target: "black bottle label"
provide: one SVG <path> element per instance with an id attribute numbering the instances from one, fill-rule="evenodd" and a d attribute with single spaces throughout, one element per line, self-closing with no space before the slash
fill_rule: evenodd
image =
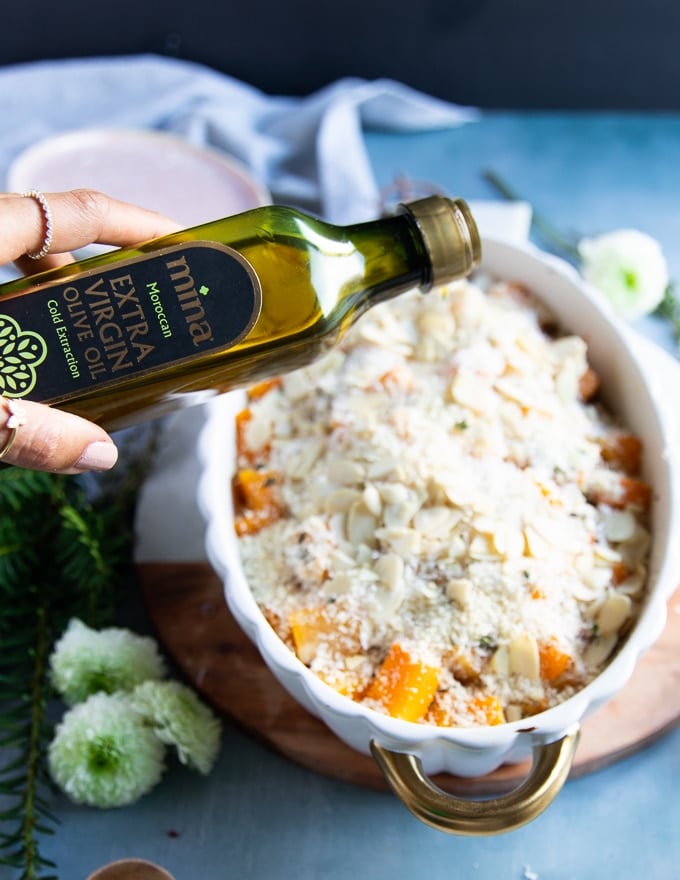
<path id="1" fill-rule="evenodd" d="M 6 396 L 55 403 L 69 399 L 77 394 L 223 351 L 237 344 L 252 328 L 261 310 L 261 287 L 255 272 L 242 255 L 228 247 L 210 242 L 189 242 L 98 268 L 88 269 L 68 281 L 46 282 L 27 294 L 0 298 L 0 392 Z"/>

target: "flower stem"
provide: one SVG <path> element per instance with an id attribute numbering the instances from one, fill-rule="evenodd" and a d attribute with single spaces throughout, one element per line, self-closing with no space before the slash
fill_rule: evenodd
<path id="1" fill-rule="evenodd" d="M 36 878 L 40 860 L 36 835 L 36 831 L 39 820 L 35 802 L 40 784 L 40 769 L 42 760 L 44 715 L 45 703 L 44 691 L 49 637 L 47 632 L 46 617 L 46 607 L 40 606 L 37 613 L 33 676 L 31 688 L 31 700 L 32 708 L 26 771 L 27 777 L 24 806 L 23 827 L 23 839 L 25 855 L 25 864 L 26 878 Z"/>
<path id="2" fill-rule="evenodd" d="M 562 253 L 565 257 L 573 262 L 579 262 L 580 258 L 578 247 L 564 235 L 544 216 L 532 207 L 532 226 L 548 241 L 552 244 L 553 248 Z M 509 201 L 524 201 L 520 195 L 515 191 L 494 171 L 488 169 L 483 172 L 483 177 L 499 194 Z"/>
<path id="3" fill-rule="evenodd" d="M 654 313 L 655 314 L 665 320 L 671 325 L 676 343 L 680 344 L 680 300 L 674 295 L 673 284 L 669 284 L 665 292 L 664 297 Z"/>

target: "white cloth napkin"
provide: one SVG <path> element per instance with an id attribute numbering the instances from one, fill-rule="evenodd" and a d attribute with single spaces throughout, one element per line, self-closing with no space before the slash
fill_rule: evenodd
<path id="1" fill-rule="evenodd" d="M 361 132 L 366 128 L 403 132 L 449 128 L 477 119 L 477 110 L 440 101 L 392 80 L 342 79 L 306 97 L 270 96 L 246 84 L 196 64 L 151 55 L 38 63 L 5 68 L 0 73 L 0 114 L 7 132 L 0 139 L 0 166 L 6 168 L 21 150 L 52 135 L 86 127 L 158 129 L 180 135 L 193 144 L 217 147 L 242 161 L 269 189 L 276 201 L 314 209 L 332 222 L 351 223 L 375 216 L 380 199 Z"/>

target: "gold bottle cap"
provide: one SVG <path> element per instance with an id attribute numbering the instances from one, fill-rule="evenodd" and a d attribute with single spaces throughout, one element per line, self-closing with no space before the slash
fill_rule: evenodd
<path id="1" fill-rule="evenodd" d="M 428 284 L 423 285 L 421 289 L 428 290 L 433 286 L 439 285 L 465 277 L 479 264 L 481 257 L 481 244 L 477 226 L 466 202 L 461 199 L 452 199 L 438 195 L 434 195 L 400 205 L 399 209 L 408 213 L 412 216 L 420 230 L 430 257 L 431 267 L 431 277 Z"/>

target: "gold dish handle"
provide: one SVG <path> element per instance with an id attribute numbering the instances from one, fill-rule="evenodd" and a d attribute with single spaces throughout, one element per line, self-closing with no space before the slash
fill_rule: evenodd
<path id="1" fill-rule="evenodd" d="M 423 772 L 420 759 L 413 755 L 395 752 L 371 740 L 371 751 L 389 785 L 409 810 L 423 822 L 439 830 L 461 835 L 480 836 L 496 834 L 514 830 L 531 821 L 547 808 L 562 788 L 570 772 L 579 737 L 579 731 L 578 727 L 555 742 L 534 746 L 532 766 L 529 775 L 517 788 L 505 795 L 485 800 L 469 800 L 449 794 L 434 784 Z"/>

